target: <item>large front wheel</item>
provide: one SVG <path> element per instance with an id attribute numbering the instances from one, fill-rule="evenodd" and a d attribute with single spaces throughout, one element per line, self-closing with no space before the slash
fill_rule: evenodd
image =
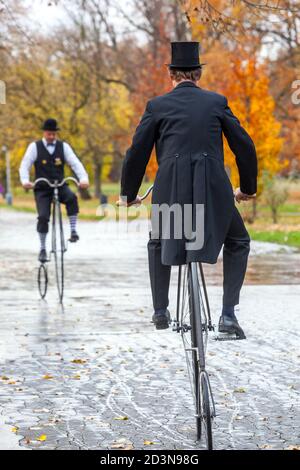
<path id="1" fill-rule="evenodd" d="M 52 231 L 52 251 L 54 256 L 56 280 L 60 304 L 63 300 L 64 290 L 64 262 L 65 242 L 64 238 L 62 216 L 61 209 L 59 201 L 55 201 L 53 205 Z"/>
<path id="2" fill-rule="evenodd" d="M 196 263 L 191 263 L 185 267 L 182 285 L 178 286 L 181 293 L 181 315 L 180 324 L 182 337 L 186 354 L 187 364 L 195 408 L 197 440 L 200 440 L 205 433 L 206 445 L 208 450 L 212 449 L 212 428 L 211 424 L 214 414 L 214 405 L 208 376 L 205 370 L 205 359 L 207 331 L 207 319 L 205 315 L 202 315 L 202 308 L 203 302 L 200 288 L 198 272 Z"/>

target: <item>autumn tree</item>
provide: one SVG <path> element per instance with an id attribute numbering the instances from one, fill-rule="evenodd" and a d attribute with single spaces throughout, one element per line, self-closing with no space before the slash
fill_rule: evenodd
<path id="1" fill-rule="evenodd" d="M 214 66 L 214 56 L 224 64 L 224 72 L 226 67 L 225 63 L 230 64 L 236 56 L 240 56 L 240 51 L 247 52 L 249 57 L 255 57 L 257 65 L 263 60 L 265 64 L 264 73 L 269 77 L 269 88 L 275 104 L 273 113 L 282 125 L 281 134 L 284 140 L 281 152 L 281 160 L 289 160 L 289 165 L 282 165 L 281 174 L 293 169 L 300 169 L 300 144 L 298 133 L 300 116 L 299 107 L 294 105 L 291 98 L 293 92 L 292 85 L 299 76 L 300 64 L 300 13 L 299 2 L 292 0 L 249 2 L 251 1 L 201 0 L 179 0 L 193 32 L 193 37 L 200 40 L 207 60 L 209 73 Z M 217 85 L 224 75 L 222 71 L 218 76 Z"/>
<path id="2" fill-rule="evenodd" d="M 132 117 L 132 131 L 133 133 L 143 112 L 147 101 L 155 96 L 163 94 L 169 91 L 172 87 L 167 68 L 165 64 L 169 62 L 170 56 L 170 41 L 175 40 L 188 40 L 190 37 L 189 27 L 180 4 L 176 1 L 164 0 L 155 0 L 151 2 L 144 0 L 133 0 L 132 5 L 137 13 L 136 17 L 130 17 L 123 7 L 118 4 L 118 13 L 123 16 L 125 21 L 132 26 L 137 34 L 143 34 L 144 39 L 142 43 L 138 45 L 135 55 L 131 57 L 128 55 L 131 65 L 133 76 L 131 99 L 134 107 L 134 113 Z M 147 177 L 152 180 L 155 176 L 157 169 L 156 155 L 154 150 L 146 170 Z"/>

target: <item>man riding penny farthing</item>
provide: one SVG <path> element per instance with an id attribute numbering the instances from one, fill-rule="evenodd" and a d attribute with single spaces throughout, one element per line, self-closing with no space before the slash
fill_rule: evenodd
<path id="1" fill-rule="evenodd" d="M 235 202 L 246 201 L 255 197 L 257 188 L 257 159 L 254 143 L 230 108 L 226 97 L 198 86 L 204 64 L 199 62 L 199 42 L 172 42 L 172 62 L 167 64 L 173 87 L 171 91 L 148 101 L 143 115 L 134 135 L 131 147 L 127 151 L 122 171 L 120 204 L 129 205 L 141 202 L 137 195 L 153 148 L 155 145 L 158 170 L 153 189 L 152 204 L 159 207 L 180 208 L 162 221 L 156 233 L 151 232 L 148 244 L 149 266 L 154 311 L 153 321 L 157 329 L 168 328 L 170 321 L 168 293 L 169 289 L 171 266 L 197 262 L 215 264 L 223 246 L 223 305 L 219 321 L 219 332 L 244 336 L 235 314 L 245 276 L 250 246 L 250 238 Z M 178 227 L 192 220 L 191 232 L 197 224 L 197 207 L 203 207 L 203 242 L 200 248 L 192 249 L 189 239 L 182 230 L 183 236 L 178 238 Z M 224 166 L 223 134 L 235 156 L 241 185 L 234 192 Z"/>
<path id="2" fill-rule="evenodd" d="M 148 193 L 141 197 L 138 193 L 152 150 L 155 145 L 158 169 L 153 188 L 151 221 L 152 225 L 148 247 L 149 269 L 154 311 L 152 320 L 158 330 L 168 328 L 171 322 L 168 296 L 171 270 L 171 266 L 178 265 L 178 278 L 176 315 L 173 321 L 173 331 L 181 334 L 186 355 L 188 372 L 194 400 L 197 440 L 201 439 L 204 433 L 207 450 L 213 449 L 212 422 L 216 414 L 209 374 L 206 369 L 206 351 L 208 332 L 214 330 L 211 317 L 202 263 L 216 264 L 222 246 L 224 275 L 223 292 L 223 306 L 218 324 L 219 335 L 214 339 L 220 339 L 223 334 L 229 339 L 246 339 L 245 335 L 235 315 L 235 308 L 239 302 L 239 297 L 245 274 L 250 246 L 250 237 L 234 202 L 246 201 L 255 197 L 257 184 L 257 161 L 255 147 L 251 138 L 231 111 L 225 96 L 198 87 L 203 64 L 199 62 L 199 42 L 173 42 L 172 47 L 172 63 L 168 65 L 174 90 L 148 101 L 145 111 L 134 135 L 132 145 L 127 151 L 122 170 L 120 205 L 128 206 L 141 203 Z M 235 156 L 240 178 L 240 186 L 234 192 L 224 167 L 223 134 Z"/>
<path id="3" fill-rule="evenodd" d="M 34 193 L 38 217 L 37 230 L 40 241 L 40 249 L 38 259 L 41 264 L 39 272 L 39 282 L 41 282 L 40 275 L 42 274 L 45 285 L 40 293 L 43 298 L 47 287 L 47 272 L 44 264 L 49 260 L 46 248 L 46 242 L 52 206 L 52 252 L 55 258 L 56 266 L 56 276 L 61 278 L 57 281 L 60 299 L 62 301 L 63 289 L 63 254 L 66 249 L 63 232 L 60 204 L 65 204 L 70 226 L 70 233 L 69 242 L 74 243 L 80 239 L 77 230 L 77 218 L 79 210 L 77 195 L 68 187 L 67 180 L 75 182 L 80 188 L 85 189 L 89 187 L 89 180 L 87 172 L 69 144 L 56 138 L 59 130 L 56 120 L 50 118 L 45 121 L 42 127 L 44 133 L 42 139 L 31 143 L 28 147 L 21 163 L 19 171 L 22 184 L 25 189 L 34 189 Z M 65 167 L 67 163 L 78 178 L 79 182 L 73 178 L 65 178 Z M 35 170 L 35 183 L 30 182 L 30 170 L 33 165 Z"/>

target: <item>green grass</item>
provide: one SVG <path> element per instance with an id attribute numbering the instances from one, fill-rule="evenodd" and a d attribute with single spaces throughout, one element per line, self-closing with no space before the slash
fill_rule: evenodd
<path id="1" fill-rule="evenodd" d="M 300 193 L 300 181 L 296 184 L 291 184 L 291 194 L 288 200 L 280 207 L 278 215 L 279 227 L 273 227 L 270 209 L 264 204 L 259 202 L 257 209 L 258 216 L 254 224 L 247 224 L 247 228 L 253 240 L 277 243 L 300 248 L 300 232 L 297 230 L 300 223 Z M 4 200 L 0 199 L 0 208 L 4 208 L 32 213 L 36 212 L 33 195 L 31 191 L 26 193 L 21 186 L 16 186 L 13 191 L 15 205 L 10 208 Z M 80 200 L 80 219 L 85 220 L 98 221 L 102 218 L 96 215 L 96 211 L 99 204 L 99 200 L 93 197 L 91 200 Z M 108 196 L 108 203 L 114 204 L 118 197 L 120 187 L 118 183 L 108 183 L 102 184 L 102 192 Z M 251 206 L 246 204 L 237 207 L 244 217 L 251 212 Z M 143 194 L 151 184 L 151 182 L 144 182 L 138 194 Z M 149 212 L 150 204 L 150 196 L 146 203 Z M 90 194 L 93 195 L 93 187 L 90 187 Z"/>
<path id="2" fill-rule="evenodd" d="M 300 248 L 300 231 L 295 231 L 285 232 L 277 230 L 273 231 L 259 231 L 251 229 L 247 229 L 252 239 L 254 240 L 266 242 L 271 242 Z"/>
<path id="3" fill-rule="evenodd" d="M 279 206 L 278 210 L 278 214 L 298 213 L 300 214 L 300 205 L 298 204 L 287 203 L 280 206 Z M 267 214 L 271 214 L 271 212 L 270 207 L 267 206 L 263 204 L 259 204 L 258 208 L 261 213 Z M 242 212 L 247 210 L 247 208 L 244 208 L 241 210 Z"/>

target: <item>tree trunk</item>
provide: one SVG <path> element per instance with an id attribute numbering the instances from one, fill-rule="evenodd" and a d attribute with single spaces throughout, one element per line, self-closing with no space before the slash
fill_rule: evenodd
<path id="1" fill-rule="evenodd" d="M 95 188 L 94 193 L 95 197 L 99 199 L 101 196 L 102 189 L 101 188 L 101 180 L 102 164 L 98 162 L 97 161 L 94 165 L 94 184 Z"/>
<path id="2" fill-rule="evenodd" d="M 253 199 L 252 204 L 252 221 L 254 222 L 257 216 L 257 203 L 256 199 Z"/>
<path id="3" fill-rule="evenodd" d="M 278 208 L 274 207 L 272 209 L 272 219 L 274 224 L 277 224 L 277 209 Z"/>

